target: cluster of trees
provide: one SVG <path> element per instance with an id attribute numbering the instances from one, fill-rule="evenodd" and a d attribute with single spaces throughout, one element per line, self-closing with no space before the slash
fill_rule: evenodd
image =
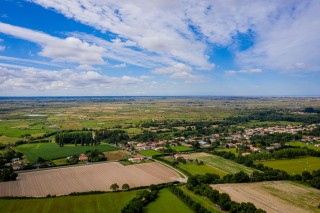
<path id="1" fill-rule="evenodd" d="M 292 114 L 288 112 L 281 112 L 274 110 L 268 110 L 266 111 L 260 111 L 254 112 L 246 116 L 240 116 L 230 117 L 225 120 L 223 124 L 224 125 L 234 125 L 248 122 L 252 120 L 265 121 L 284 121 L 295 122 L 299 122 L 307 124 L 318 123 L 320 122 L 320 116 L 318 113 L 317 115 L 311 114 L 313 115 L 305 114 L 304 115 L 298 114 Z"/>
<path id="2" fill-rule="evenodd" d="M 129 140 L 129 136 L 126 131 L 120 130 L 112 130 L 103 129 L 99 130 L 95 130 L 94 133 L 94 139 L 99 142 L 104 141 L 105 141 L 108 143 L 118 144 L 119 143 L 124 143 Z"/>
<path id="3" fill-rule="evenodd" d="M 265 212 L 265 211 L 261 209 L 257 209 L 253 204 L 249 202 L 247 203 L 239 203 L 232 201 L 229 195 L 225 193 L 219 193 L 219 191 L 214 189 L 207 184 L 212 184 L 219 183 L 221 180 L 219 176 L 220 175 L 212 174 L 206 174 L 204 175 L 197 175 L 189 177 L 187 184 L 187 188 L 197 194 L 207 197 L 210 201 L 219 205 L 222 210 L 234 213 L 238 212 L 255 213 L 261 213 Z"/>
<path id="4" fill-rule="evenodd" d="M 24 155 L 23 154 L 19 152 L 15 152 L 14 150 L 10 150 L 0 154 L 0 182 L 14 180 L 16 180 L 17 175 L 18 174 L 13 171 L 12 166 L 6 166 L 7 163 L 11 163 L 11 160 L 14 158 L 20 158 Z"/>
<path id="5" fill-rule="evenodd" d="M 208 210 L 203 206 L 199 203 L 195 202 L 191 197 L 185 194 L 184 193 L 182 190 L 174 186 L 170 186 L 169 189 L 173 194 L 174 194 L 187 205 L 193 210 L 198 213 L 210 213 L 210 211 Z"/>
<path id="6" fill-rule="evenodd" d="M 279 159 L 290 159 L 298 157 L 307 156 L 309 156 L 320 157 L 320 151 L 312 150 L 314 149 L 308 149 L 307 147 L 301 148 L 297 147 L 293 147 L 291 148 L 286 148 L 275 151 L 272 153 L 258 153 L 252 154 L 248 156 L 243 156 L 241 155 L 237 156 L 233 153 L 225 151 L 212 151 L 209 153 L 216 155 L 223 157 L 223 158 L 236 161 L 238 163 L 243 164 L 250 167 L 253 165 L 254 161 L 260 160 Z"/>
<path id="7" fill-rule="evenodd" d="M 296 140 L 300 140 L 302 137 L 302 135 L 300 134 L 280 133 L 275 133 L 275 134 L 257 135 L 252 136 L 249 140 L 253 143 L 251 144 L 259 144 L 263 146 L 270 146 L 271 143 L 277 142 L 284 146 L 286 142 Z"/>
<path id="8" fill-rule="evenodd" d="M 140 192 L 137 193 L 137 196 L 132 199 L 121 211 L 123 213 L 142 213 L 143 211 L 143 207 L 147 205 L 149 203 L 153 201 L 157 198 L 158 190 L 159 189 L 155 186 L 150 185 L 150 190 L 144 190 Z"/>
<path id="9" fill-rule="evenodd" d="M 0 182 L 8 181 L 12 180 L 16 180 L 16 178 L 18 175 L 17 173 L 13 172 L 12 166 L 8 166 L 10 167 L 4 167 L 0 169 Z"/>
<path id="10" fill-rule="evenodd" d="M 143 133 L 135 135 L 132 139 L 135 140 L 142 142 L 157 141 L 159 139 L 157 134 L 154 132 L 148 131 L 144 131 Z"/>
<path id="11" fill-rule="evenodd" d="M 77 131 L 75 132 L 65 132 L 57 133 L 55 136 L 55 142 L 59 144 L 59 146 L 63 147 L 65 143 L 66 144 L 72 144 L 76 145 L 81 144 L 81 146 L 87 145 L 85 146 L 93 145 L 97 145 L 97 141 L 93 139 L 93 136 L 91 131 Z"/>
<path id="12" fill-rule="evenodd" d="M 103 153 L 103 152 L 100 151 L 96 149 L 92 150 L 89 150 L 84 153 L 87 155 L 89 163 L 90 162 L 96 162 L 103 161 L 107 160 L 107 159 Z"/>

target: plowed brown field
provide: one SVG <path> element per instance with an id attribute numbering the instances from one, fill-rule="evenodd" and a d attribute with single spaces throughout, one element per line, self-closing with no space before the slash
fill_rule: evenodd
<path id="1" fill-rule="evenodd" d="M 257 207 L 262 209 L 270 213 L 297 213 L 320 212 L 318 208 L 317 208 L 320 202 L 320 191 L 316 189 L 299 184 L 287 181 L 269 181 L 271 182 L 250 183 L 228 184 L 222 184 L 212 185 L 213 188 L 230 195 L 232 200 L 239 202 L 249 202 L 254 203 Z"/>
<path id="2" fill-rule="evenodd" d="M 110 191 L 110 184 L 117 183 L 120 187 L 125 183 L 129 184 L 132 187 L 143 186 L 179 180 L 180 178 L 179 174 L 167 167 L 161 164 L 155 162 L 125 166 L 116 162 L 105 163 L 81 166 L 53 169 L 31 172 L 20 173 L 16 181 L 4 182 L 0 183 L 0 196 L 28 196 L 41 197 L 49 194 L 54 195 L 65 195 L 74 192 L 97 191 Z"/>

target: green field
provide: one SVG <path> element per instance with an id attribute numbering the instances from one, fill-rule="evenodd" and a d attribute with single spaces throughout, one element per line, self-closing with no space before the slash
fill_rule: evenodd
<path id="1" fill-rule="evenodd" d="M 264 164 L 266 166 L 276 169 L 284 170 L 285 171 L 292 175 L 293 174 L 300 174 L 304 171 L 306 170 L 310 172 L 320 169 L 320 158 L 318 157 L 303 157 L 301 158 L 290 159 L 278 160 L 262 161 L 258 163 L 260 163 Z"/>
<path id="2" fill-rule="evenodd" d="M 165 213 L 169 212 L 180 213 L 192 213 L 193 211 L 185 204 L 178 198 L 167 189 L 161 189 L 158 194 L 158 198 L 153 202 L 147 205 L 144 212 L 153 213 Z"/>
<path id="3" fill-rule="evenodd" d="M 63 147 L 58 146 L 58 144 L 54 143 L 34 143 L 32 144 L 27 144 L 21 145 L 16 147 L 17 151 L 21 152 L 26 156 L 29 161 L 34 162 L 36 161 L 39 156 L 47 160 L 52 159 L 56 159 L 66 157 L 75 154 L 79 154 L 83 153 L 88 150 L 98 149 L 99 150 L 104 152 L 107 151 L 112 151 L 120 149 L 118 148 L 107 144 L 103 144 L 95 146 L 82 146 L 66 145 Z"/>
<path id="4" fill-rule="evenodd" d="M 220 175 L 220 177 L 222 177 L 228 173 L 221 170 L 215 168 L 209 165 L 203 164 L 205 165 L 197 165 L 193 163 L 189 162 L 187 164 L 179 163 L 179 165 L 178 167 L 183 169 L 187 171 L 193 175 L 194 175 L 198 174 L 203 175 L 207 173 L 214 173 Z"/>
<path id="5" fill-rule="evenodd" d="M 136 195 L 137 191 L 135 189 L 134 191 L 120 192 L 115 193 L 95 194 L 91 195 L 71 196 L 66 196 L 53 198 L 31 199 L 0 199 L 0 212 L 21 213 L 46 213 L 69 212 L 74 212 L 89 213 L 104 212 L 108 213 L 121 212 L 121 209 Z"/>
<path id="6" fill-rule="evenodd" d="M 239 154 L 236 150 L 236 148 L 225 148 L 223 149 L 218 149 L 215 151 L 223 151 L 230 152 L 236 155 L 237 157 Z"/>
<path id="7" fill-rule="evenodd" d="M 192 148 L 184 146 L 171 146 L 171 150 L 172 149 L 179 152 L 180 151 L 188 151 L 192 150 Z"/>
<path id="8" fill-rule="evenodd" d="M 138 152 L 140 153 L 140 154 L 145 156 L 149 156 L 162 155 L 162 153 L 154 150 L 143 150 Z"/>
<path id="9" fill-rule="evenodd" d="M 308 147 L 306 148 L 317 150 L 315 151 L 320 151 L 320 147 L 315 147 L 317 146 L 307 144 L 302 142 L 296 141 L 294 142 L 287 142 L 286 144 L 293 146 Z"/>
<path id="10" fill-rule="evenodd" d="M 194 201 L 199 203 L 211 212 L 214 213 L 221 212 L 223 211 L 220 211 L 216 208 L 214 203 L 210 201 L 207 197 L 195 194 L 195 193 L 187 189 L 186 185 L 178 187 L 185 193 L 185 194 L 191 197 Z"/>
<path id="11" fill-rule="evenodd" d="M 191 158 L 201 160 L 207 164 L 207 165 L 211 166 L 216 169 L 222 171 L 220 172 L 229 173 L 236 173 L 240 171 L 243 171 L 249 174 L 250 174 L 255 170 L 250 168 L 234 162 L 230 160 L 228 160 L 218 156 L 205 153 L 194 153 L 187 155 Z"/>

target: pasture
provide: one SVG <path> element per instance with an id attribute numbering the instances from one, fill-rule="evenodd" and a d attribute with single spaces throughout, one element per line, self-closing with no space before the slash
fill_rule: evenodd
<path id="1" fill-rule="evenodd" d="M 75 154 L 79 154 L 83 153 L 88 150 L 92 150 L 97 149 L 103 152 L 110 151 L 119 150 L 119 148 L 112 146 L 108 144 L 103 144 L 95 146 L 83 146 L 65 145 L 64 147 L 60 147 L 58 144 L 54 143 L 33 143 L 31 144 L 24 144 L 16 147 L 16 150 L 23 153 L 30 162 L 36 162 L 38 157 L 41 157 L 47 160 L 54 159 L 56 159 L 66 157 Z"/>
<path id="2" fill-rule="evenodd" d="M 199 195 L 200 194 L 195 194 L 195 193 L 187 189 L 186 185 L 178 187 L 185 193 L 185 194 L 191 197 L 194 201 L 199 203 L 210 211 L 210 212 L 214 213 L 223 212 L 219 210 L 218 210 L 213 202 L 208 199 L 207 197 Z"/>
<path id="3" fill-rule="evenodd" d="M 275 160 L 263 161 L 259 162 L 266 166 L 276 169 L 278 169 L 283 170 L 287 172 L 291 175 L 296 174 L 300 174 L 304 171 L 306 171 L 313 172 L 311 171 L 320 169 L 320 158 L 318 157 L 300 157 L 302 158 L 287 159 Z"/>
<path id="4" fill-rule="evenodd" d="M 236 173 L 242 171 L 246 172 L 246 173 L 250 174 L 255 170 L 253 169 L 234 162 L 230 160 L 228 160 L 218 156 L 205 153 L 191 153 L 193 154 L 189 154 L 183 155 L 187 158 L 197 159 L 202 161 L 209 166 L 210 166 L 218 170 L 222 173 Z"/>
<path id="5" fill-rule="evenodd" d="M 107 160 L 121 160 L 125 158 L 131 154 L 130 152 L 123 150 L 118 150 L 116 151 L 112 151 L 104 152 L 104 154 L 107 158 Z"/>
<path id="6" fill-rule="evenodd" d="M 178 167 L 183 169 L 187 171 L 193 175 L 194 175 L 198 174 L 203 175 L 207 173 L 212 173 L 220 175 L 220 177 L 222 177 L 228 173 L 221 170 L 215 168 L 215 167 L 205 164 L 201 165 L 197 165 L 191 162 L 187 162 L 186 164 L 180 163 L 179 163 Z"/>
<path id="7" fill-rule="evenodd" d="M 51 169 L 36 171 L 20 173 L 16 181 L 4 182 L 0 182 L 0 196 L 24 196 L 43 197 L 49 194 L 54 195 L 66 195 L 75 192 L 100 191 L 110 191 L 110 185 L 116 183 L 120 186 L 126 183 L 131 187 L 145 186 L 180 180 L 180 175 L 168 167 L 156 162 L 124 166 L 122 164 L 115 162 L 108 162 L 110 163 L 105 163 L 68 167 Z"/>
<path id="8" fill-rule="evenodd" d="M 66 212 L 77 212 L 90 213 L 99 212 L 103 213 L 120 212 L 123 207 L 133 198 L 134 198 L 138 190 L 134 190 L 132 191 L 126 191 L 114 193 L 94 194 L 89 195 L 73 196 L 65 196 L 52 198 L 30 199 L 0 199 L 0 206 L 1 212 L 9 212 L 13 213 L 17 212 L 22 213 L 43 213 Z"/>
<path id="9" fill-rule="evenodd" d="M 171 150 L 172 149 L 179 152 L 187 151 L 191 151 L 192 149 L 192 148 L 185 146 L 171 146 Z"/>
<path id="10" fill-rule="evenodd" d="M 154 201 L 150 203 L 144 208 L 144 212 L 149 213 L 163 213 L 167 212 L 184 213 L 192 213 L 193 211 L 184 203 L 167 189 L 161 189 L 158 194 L 158 198 Z"/>
<path id="11" fill-rule="evenodd" d="M 162 155 L 162 153 L 154 150 L 143 150 L 139 151 L 139 154 L 146 156 L 149 156 Z"/>
<path id="12" fill-rule="evenodd" d="M 320 147 L 317 147 L 313 145 L 302 142 L 296 141 L 292 142 L 287 142 L 286 144 L 293 146 L 308 147 L 306 148 L 317 150 L 315 151 L 320 151 Z"/>
<path id="13" fill-rule="evenodd" d="M 261 208 L 269 213 L 288 212 L 293 213 L 302 213 L 319 212 L 318 206 L 320 203 L 320 191 L 316 189 L 299 184 L 287 181 L 267 181 L 269 182 L 249 183 L 225 184 L 210 185 L 214 188 L 218 190 L 222 193 L 228 193 L 231 197 L 231 199 L 237 202 L 250 202 L 254 203 L 257 208 Z"/>

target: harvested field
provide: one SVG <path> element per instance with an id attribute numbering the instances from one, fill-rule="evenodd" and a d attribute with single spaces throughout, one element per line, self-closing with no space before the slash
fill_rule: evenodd
<path id="1" fill-rule="evenodd" d="M 116 162 L 115 162 L 90 165 L 79 166 L 30 172 L 20 173 L 16 181 L 6 182 L 0 183 L 0 196 L 27 196 L 42 197 L 49 194 L 54 195 L 65 195 L 74 192 L 99 191 L 110 191 L 110 185 L 116 183 L 121 187 L 125 182 L 131 187 L 144 186 L 180 180 L 179 174 L 167 167 L 161 164 L 156 162 L 124 166 Z"/>
<path id="2" fill-rule="evenodd" d="M 224 184 L 210 185 L 215 189 L 219 190 L 221 192 L 230 194 L 232 200 L 239 202 L 251 202 L 255 204 L 257 208 L 260 208 L 270 213 L 286 212 L 295 213 L 319 212 L 318 206 L 320 202 L 320 191 L 316 189 L 299 184 L 287 181 L 274 181 L 270 182 L 251 183 L 231 184 Z"/>
<path id="3" fill-rule="evenodd" d="M 104 153 L 108 160 L 121 160 L 126 157 L 130 155 L 131 153 L 127 151 L 123 150 L 120 150 L 116 151 L 104 152 Z"/>

